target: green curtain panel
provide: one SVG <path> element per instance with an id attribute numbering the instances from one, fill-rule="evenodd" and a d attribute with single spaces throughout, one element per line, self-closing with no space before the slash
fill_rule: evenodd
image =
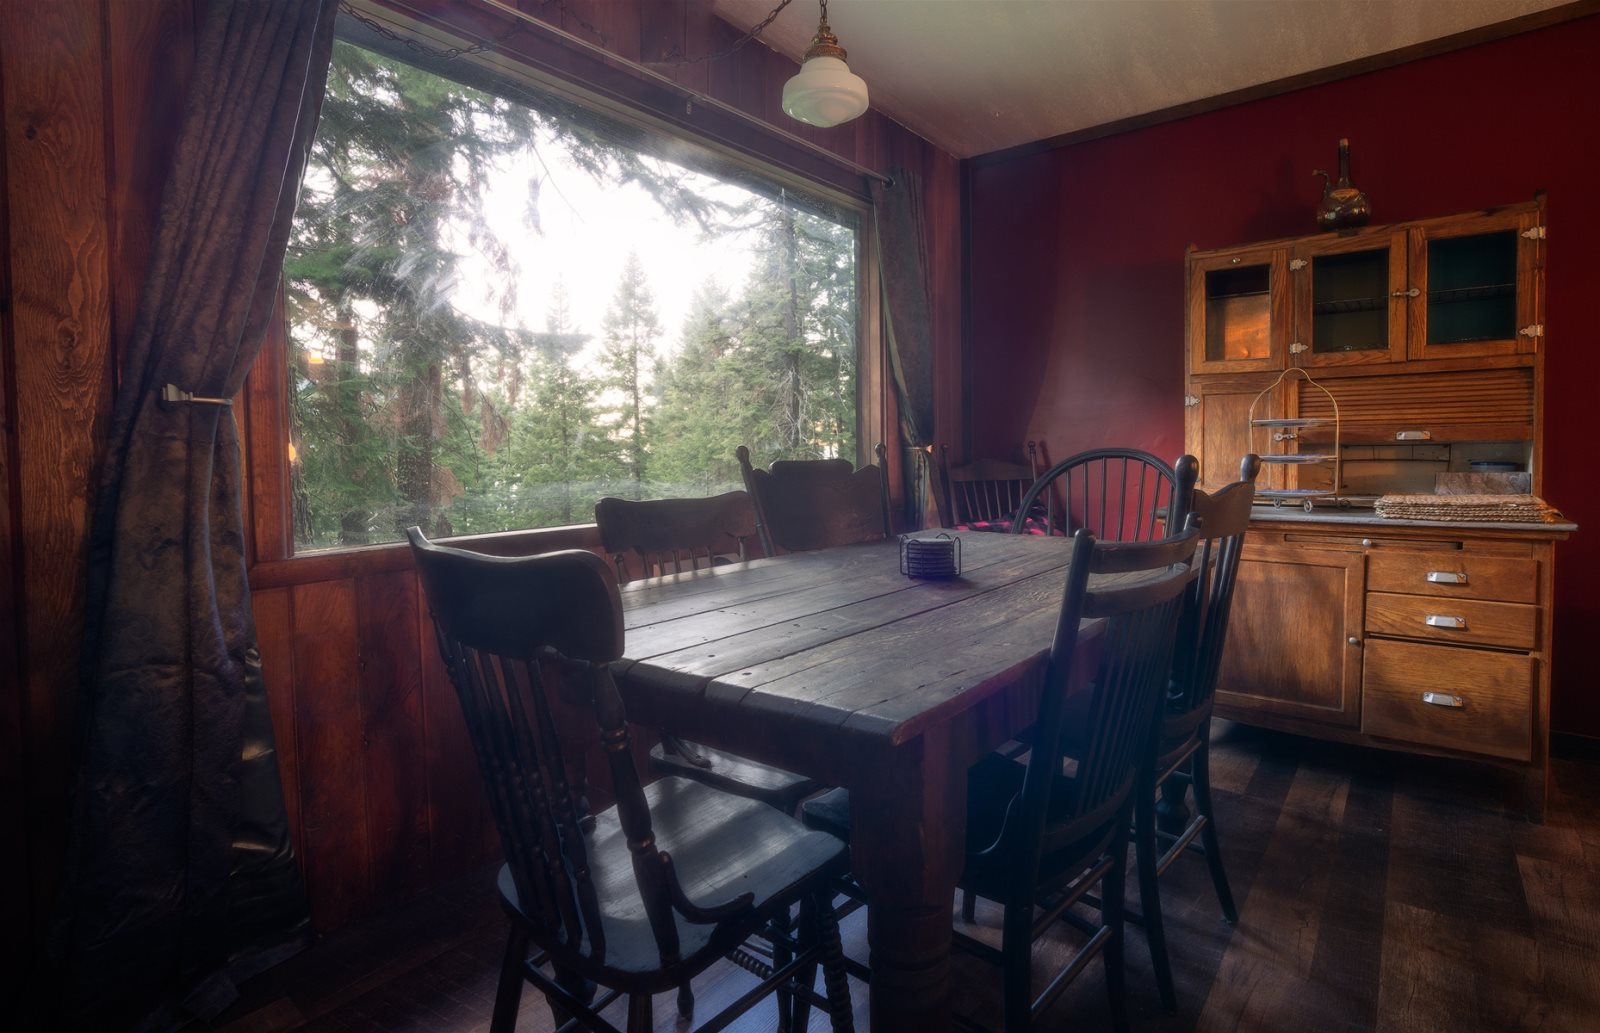
<path id="1" fill-rule="evenodd" d="M 892 375 L 898 405 L 901 436 L 906 527 L 926 527 L 932 498 L 931 479 L 935 425 L 931 313 L 927 275 L 927 245 L 920 178 L 905 169 L 894 169 L 889 185 L 875 179 L 869 182 L 878 239 L 880 273 Z"/>
<path id="2" fill-rule="evenodd" d="M 52 941 L 61 979 L 56 1025 L 78 1029 L 171 1028 L 218 1011 L 235 997 L 234 982 L 298 947 L 308 930 L 304 894 L 289 841 L 252 619 L 245 559 L 238 432 L 230 407 L 161 400 L 164 384 L 207 398 L 231 399 L 240 389 L 272 312 L 295 199 L 326 80 L 336 0 L 211 0 L 200 38 L 182 130 L 166 185 L 154 251 L 125 360 L 91 531 L 79 767 L 66 872 Z"/>

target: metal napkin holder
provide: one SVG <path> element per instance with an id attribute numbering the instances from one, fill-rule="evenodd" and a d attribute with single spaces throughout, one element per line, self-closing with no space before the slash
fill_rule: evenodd
<path id="1" fill-rule="evenodd" d="M 958 577 L 961 572 L 961 555 L 960 538 L 943 533 L 929 538 L 915 538 L 908 535 L 900 536 L 900 572 L 905 576 L 918 579 L 946 579 Z"/>

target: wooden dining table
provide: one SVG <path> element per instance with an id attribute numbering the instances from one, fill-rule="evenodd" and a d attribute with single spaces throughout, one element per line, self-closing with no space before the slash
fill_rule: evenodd
<path id="1" fill-rule="evenodd" d="M 613 667 L 631 719 L 850 789 L 852 869 L 868 896 L 871 1020 L 874 1031 L 949 1029 L 952 898 L 964 857 L 967 767 L 1032 723 L 1071 552 L 1068 539 L 981 533 L 961 535 L 961 577 L 949 580 L 914 580 L 900 574 L 898 541 L 892 540 L 747 562 L 636 582 L 623 589 L 627 657 Z"/>

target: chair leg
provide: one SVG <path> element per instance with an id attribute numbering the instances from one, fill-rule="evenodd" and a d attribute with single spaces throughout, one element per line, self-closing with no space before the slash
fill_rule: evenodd
<path id="1" fill-rule="evenodd" d="M 801 899 L 799 928 L 801 950 L 808 950 L 820 942 L 818 902 L 810 895 Z M 809 995 L 803 993 L 794 995 L 793 999 L 790 1026 L 795 1033 L 806 1033 L 810 1024 L 811 1001 Z M 813 963 L 802 968 L 795 978 L 796 984 L 808 988 L 814 987 L 817 965 Z M 830 893 L 825 889 L 820 893 Z"/>
<path id="2" fill-rule="evenodd" d="M 773 968 L 778 969 L 792 961 L 792 954 L 786 944 L 787 935 L 793 928 L 790 914 L 786 909 L 782 914 L 774 918 L 770 924 L 775 935 L 773 943 Z M 790 1033 L 794 996 L 791 992 L 780 987 L 777 993 L 778 1012 L 777 1033 Z"/>
<path id="3" fill-rule="evenodd" d="M 1161 908 L 1158 876 L 1159 852 L 1156 837 L 1155 799 L 1157 788 L 1152 782 L 1152 774 L 1146 773 L 1135 786 L 1135 846 L 1139 883 L 1140 904 L 1145 932 L 1161 1002 L 1166 1011 L 1176 1011 L 1176 1000 L 1171 969 L 1165 939 Z"/>
<path id="4" fill-rule="evenodd" d="M 975 911 L 976 895 L 969 889 L 962 889 L 961 914 L 963 922 L 970 924 L 975 923 Z"/>
<path id="5" fill-rule="evenodd" d="M 626 1033 L 653 1033 L 654 1024 L 653 1017 L 653 999 L 650 994 L 642 993 L 629 996 Z"/>
<path id="6" fill-rule="evenodd" d="M 677 997 L 677 1009 L 679 1018 L 686 1022 L 692 1019 L 694 1011 L 695 1001 L 690 984 L 686 982 L 678 988 Z"/>
<path id="7" fill-rule="evenodd" d="M 528 955 L 528 936 L 520 926 L 513 923 L 510 930 L 495 996 L 489 1033 L 512 1033 L 515 1027 L 524 985 L 524 968 Z M 555 1004 L 552 999 L 551 1006 L 554 1012 Z M 562 1020 L 557 1018 L 557 1026 Z"/>
<path id="8" fill-rule="evenodd" d="M 1027 1033 L 1031 1029 L 1032 1007 L 1031 977 L 1033 908 L 1030 900 L 1024 898 L 1005 901 L 1002 934 L 1003 1033 Z"/>
<path id="9" fill-rule="evenodd" d="M 1124 904 L 1127 845 L 1126 824 L 1125 820 L 1111 849 L 1114 861 L 1104 877 L 1102 887 L 1102 920 L 1110 932 L 1103 954 L 1105 976 L 1113 1027 L 1116 1033 L 1128 1033 L 1129 1023 L 1126 1002 L 1123 949 L 1124 937 Z"/>
<path id="10" fill-rule="evenodd" d="M 832 1030 L 836 1033 L 854 1033 L 852 1005 L 838 920 L 833 908 L 831 888 L 820 890 L 816 905 L 819 944 L 822 950 L 822 963 L 825 993 L 828 1002 Z"/>
<path id="11" fill-rule="evenodd" d="M 1223 915 L 1230 924 L 1237 923 L 1237 912 L 1225 871 L 1217 832 L 1209 779 L 1209 737 L 1205 736 L 1191 759 L 1194 782 L 1196 809 L 1206 822 L 1201 831 L 1205 854 Z"/>

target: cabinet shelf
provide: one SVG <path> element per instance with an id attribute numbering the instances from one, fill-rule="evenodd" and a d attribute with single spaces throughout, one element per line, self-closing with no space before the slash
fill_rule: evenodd
<path id="1" fill-rule="evenodd" d="M 1259 460 L 1264 463 L 1271 463 L 1295 465 L 1302 465 L 1329 462 L 1336 458 L 1333 453 L 1296 453 L 1294 454 L 1274 454 L 1258 455 Z"/>
<path id="2" fill-rule="evenodd" d="M 1390 300 L 1386 297 L 1366 297 L 1350 299 L 1331 300 L 1315 303 L 1312 307 L 1313 315 L 1323 315 L 1379 311 L 1386 309 Z"/>
<path id="3" fill-rule="evenodd" d="M 1436 290 L 1429 290 L 1428 298 L 1429 304 L 1445 304 L 1515 297 L 1515 284 L 1508 283 Z"/>
<path id="4" fill-rule="evenodd" d="M 1300 428 L 1325 426 L 1333 422 L 1325 418 L 1309 417 L 1307 418 L 1264 418 L 1251 420 L 1251 426 L 1275 428 Z"/>

